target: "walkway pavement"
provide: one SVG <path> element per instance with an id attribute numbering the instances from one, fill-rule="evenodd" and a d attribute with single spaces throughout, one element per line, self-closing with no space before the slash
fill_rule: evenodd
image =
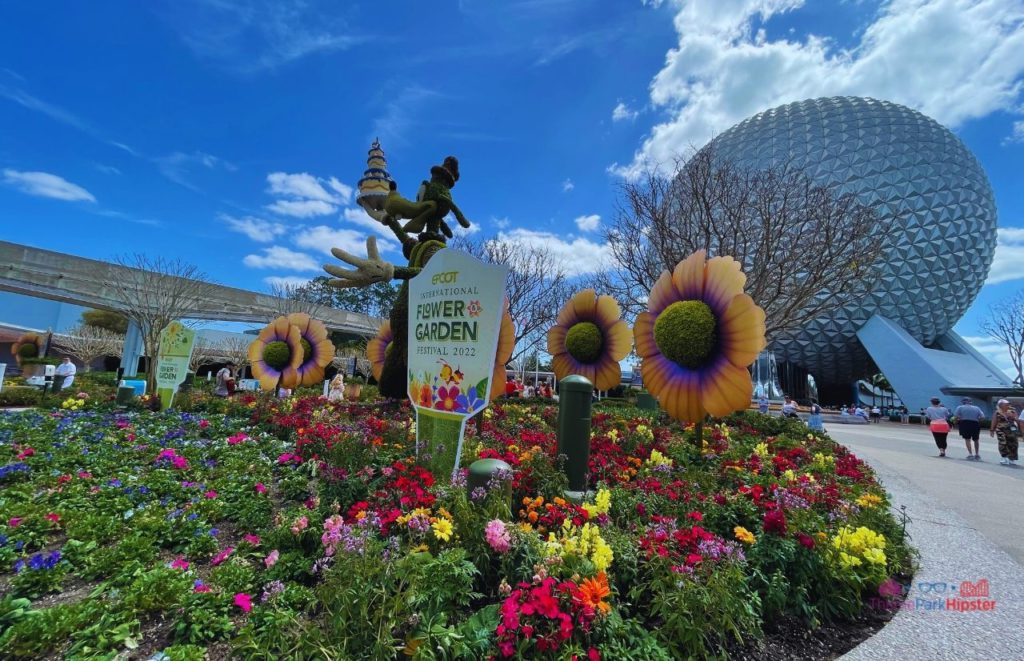
<path id="1" fill-rule="evenodd" d="M 999 466 L 994 441 L 982 438 L 982 463 L 964 461 L 966 453 L 958 436 L 950 435 L 950 458 L 939 459 L 928 429 L 885 423 L 857 428 L 834 426 L 828 429 L 832 437 L 850 447 L 857 455 L 870 463 L 889 492 L 896 512 L 904 505 L 911 520 L 908 526 L 912 544 L 920 551 L 920 566 L 903 609 L 877 634 L 841 658 L 853 661 L 884 659 L 1024 659 L 1024 515 L 1024 470 Z M 986 578 L 993 610 L 964 612 L 945 609 L 948 599 L 977 600 L 960 596 L 964 581 L 976 583 Z"/>

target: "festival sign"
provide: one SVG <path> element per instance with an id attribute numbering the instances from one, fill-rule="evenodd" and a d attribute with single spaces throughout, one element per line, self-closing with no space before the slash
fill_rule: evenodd
<path id="1" fill-rule="evenodd" d="M 502 317 L 507 267 L 486 264 L 463 252 L 446 249 L 434 255 L 420 273 L 409 281 L 408 376 L 408 395 L 417 412 L 417 448 L 430 454 L 426 462 L 436 476 L 451 475 L 459 464 L 466 421 L 487 407 Z"/>
<path id="2" fill-rule="evenodd" d="M 178 321 L 173 321 L 160 333 L 157 363 L 156 384 L 162 410 L 168 408 L 172 405 L 174 396 L 187 375 L 195 341 L 195 331 L 187 328 Z"/>

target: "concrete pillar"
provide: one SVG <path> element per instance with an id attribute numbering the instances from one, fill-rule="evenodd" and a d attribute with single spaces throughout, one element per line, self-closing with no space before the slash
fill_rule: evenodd
<path id="1" fill-rule="evenodd" d="M 140 327 L 135 320 L 129 320 L 129 324 L 125 337 L 120 366 L 122 368 L 124 377 L 135 377 L 137 374 L 138 363 L 143 351 L 143 341 Z"/>

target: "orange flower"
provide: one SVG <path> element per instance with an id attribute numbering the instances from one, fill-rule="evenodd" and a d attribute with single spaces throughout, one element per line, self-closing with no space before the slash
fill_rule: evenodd
<path id="1" fill-rule="evenodd" d="M 706 258 L 705 251 L 698 251 L 681 261 L 672 272 L 664 271 L 650 292 L 647 311 L 638 315 L 634 328 L 636 351 L 642 360 L 641 369 L 645 385 L 669 415 L 682 422 L 698 422 L 708 414 L 720 416 L 748 407 L 752 392 L 752 382 L 748 368 L 765 346 L 765 313 L 743 290 L 746 279 L 739 262 L 730 257 Z"/>
<path id="2" fill-rule="evenodd" d="M 594 289 L 587 289 L 578 293 L 561 308 L 555 325 L 550 328 L 547 335 L 548 351 L 552 358 L 552 369 L 559 380 L 574 374 L 587 378 L 598 391 L 611 389 L 619 385 L 621 380 L 620 362 L 632 351 L 632 339 L 630 330 L 626 322 L 620 319 L 621 309 L 613 297 L 604 295 L 598 297 Z"/>
<path id="3" fill-rule="evenodd" d="M 515 345 L 515 326 L 508 309 L 508 302 L 506 298 L 499 331 L 499 337 L 490 387 L 489 400 L 492 401 L 504 394 L 506 381 L 506 365 L 511 358 Z"/>
<path id="4" fill-rule="evenodd" d="M 379 382 L 387 354 L 388 350 L 393 340 L 393 335 L 389 319 L 385 320 L 378 331 L 377 335 L 368 342 L 366 350 L 367 356 L 371 363 L 371 370 L 375 380 Z"/>
<path id="5" fill-rule="evenodd" d="M 581 600 L 583 604 L 603 614 L 607 614 L 610 610 L 610 605 L 603 600 L 611 594 L 606 575 L 603 571 L 598 573 L 595 577 L 586 579 L 580 584 L 579 589 Z"/>
<path id="6" fill-rule="evenodd" d="M 418 405 L 422 407 L 431 408 L 432 406 L 432 391 L 430 385 L 425 384 L 420 387 L 418 394 Z"/>

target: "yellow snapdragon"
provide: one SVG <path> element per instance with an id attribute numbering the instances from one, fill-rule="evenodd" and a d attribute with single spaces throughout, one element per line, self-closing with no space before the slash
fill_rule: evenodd
<path id="1" fill-rule="evenodd" d="M 759 442 L 754 448 L 754 453 L 763 460 L 768 458 L 770 454 L 767 443 L 763 442 Z"/>
<path id="2" fill-rule="evenodd" d="M 599 528 L 591 523 L 586 523 L 581 527 L 574 526 L 568 518 L 563 524 L 557 536 L 554 532 L 549 533 L 548 538 L 543 547 L 543 552 L 546 557 L 552 557 L 557 556 L 563 558 L 570 555 L 589 559 L 598 571 L 604 571 L 609 568 L 614 558 L 614 554 L 611 548 L 601 536 Z"/>
<path id="3" fill-rule="evenodd" d="M 605 489 L 601 489 L 596 493 L 594 504 L 584 503 L 582 506 L 591 518 L 595 517 L 602 514 L 608 514 L 611 506 L 611 494 L 609 490 Z"/>
<path id="4" fill-rule="evenodd" d="M 645 463 L 649 466 L 665 466 L 672 467 L 674 463 L 672 459 L 666 456 L 655 448 L 651 452 L 650 456 Z"/>

